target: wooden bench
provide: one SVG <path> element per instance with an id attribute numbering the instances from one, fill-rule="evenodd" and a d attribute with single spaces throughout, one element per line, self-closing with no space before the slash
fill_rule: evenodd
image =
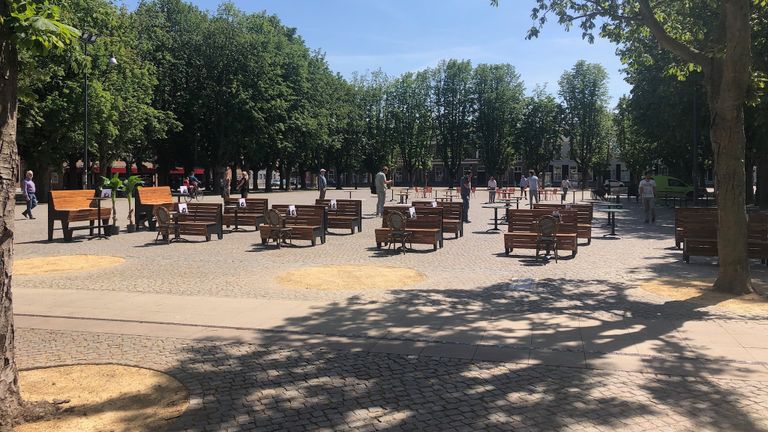
<path id="1" fill-rule="evenodd" d="M 265 215 L 268 208 L 268 199 L 260 198 L 245 198 L 246 202 L 246 206 L 237 208 L 237 224 L 239 227 L 246 226 L 253 226 L 257 231 L 261 224 L 265 223 Z M 239 206 L 239 198 L 232 197 L 226 199 L 223 216 L 223 222 L 225 226 L 229 228 L 230 226 L 235 225 L 235 210 L 232 206 Z"/>
<path id="2" fill-rule="evenodd" d="M 55 190 L 49 192 L 48 221 L 48 241 L 52 241 L 55 221 L 60 221 L 65 242 L 72 241 L 74 230 L 89 229 L 91 235 L 93 235 L 94 224 L 100 217 L 104 226 L 108 226 L 112 209 L 108 207 L 102 207 L 99 216 L 98 204 L 95 198 L 94 190 Z M 84 222 L 86 221 L 90 224 L 86 226 L 71 226 L 70 224 L 74 222 Z"/>
<path id="3" fill-rule="evenodd" d="M 410 233 L 410 243 L 433 245 L 433 251 L 443 247 L 443 208 L 420 207 L 416 209 L 416 217 L 412 219 L 407 219 L 406 224 L 405 231 Z M 408 217 L 408 208 L 411 206 L 385 206 L 384 210 L 382 228 L 375 229 L 376 248 L 380 249 L 382 244 L 386 243 L 389 234 L 388 217 L 391 212 L 395 211 L 399 211 Z"/>
<path id="4" fill-rule="evenodd" d="M 443 208 L 443 232 L 448 233 L 453 233 L 456 239 L 463 235 L 464 224 L 462 219 L 463 211 L 463 202 L 443 202 L 435 201 L 438 207 Z M 418 208 L 432 207 L 432 201 L 413 201 L 413 205 Z"/>
<path id="5" fill-rule="evenodd" d="M 311 241 L 312 246 L 316 246 L 316 241 L 319 237 L 322 245 L 326 240 L 326 207 L 321 205 L 295 205 L 296 211 L 296 216 L 288 215 L 289 205 L 278 205 L 276 204 L 271 206 L 285 217 L 285 227 L 292 228 L 291 240 L 307 240 Z M 270 238 L 271 228 L 268 224 L 262 224 L 259 228 L 262 244 L 266 244 Z"/>
<path id="6" fill-rule="evenodd" d="M 753 259 L 759 259 L 764 264 L 768 264 L 768 212 L 748 213 L 748 256 Z"/>
<path id="7" fill-rule="evenodd" d="M 718 231 L 717 223 L 687 221 L 685 227 L 685 232 L 683 240 L 683 261 L 690 264 L 690 257 L 694 256 L 713 257 L 718 256 L 718 243 L 717 239 Z"/>
<path id="8" fill-rule="evenodd" d="M 179 233 L 183 235 L 197 235 L 206 237 L 206 241 L 209 241 L 214 233 L 219 240 L 223 238 L 222 204 L 218 203 L 198 203 L 187 203 L 187 213 L 179 213 L 177 217 L 179 221 Z M 175 204 L 175 210 L 178 211 L 180 204 Z"/>
<path id="9" fill-rule="evenodd" d="M 689 208 L 675 208 L 675 246 L 679 249 L 683 243 L 686 236 L 686 226 L 691 223 L 700 224 L 708 224 L 717 226 L 718 218 L 717 208 L 713 207 L 706 207 L 702 208 L 698 207 L 693 207 Z"/>
<path id="10" fill-rule="evenodd" d="M 144 223 L 147 223 L 150 230 L 155 230 L 156 226 L 156 221 L 154 217 L 155 213 L 157 207 L 164 207 L 170 210 L 174 210 L 174 205 L 170 187 L 166 186 L 160 187 L 138 187 L 134 198 L 135 202 L 135 214 L 137 229 L 143 226 Z"/>
<path id="11" fill-rule="evenodd" d="M 552 215 L 554 210 L 558 211 L 560 215 L 560 222 L 557 237 L 557 249 L 571 252 L 571 256 L 576 256 L 578 250 L 577 231 L 577 210 L 553 209 L 508 209 L 507 213 L 508 227 L 508 232 L 504 234 L 504 240 L 505 254 L 508 255 L 517 248 L 530 249 L 536 249 L 536 243 L 538 235 L 538 221 L 542 216 Z"/>
<path id="12" fill-rule="evenodd" d="M 316 205 L 326 206 L 327 210 L 327 229 L 350 229 L 353 235 L 356 228 L 360 233 L 362 230 L 362 200 L 340 199 L 336 199 L 336 210 L 330 208 L 331 199 L 316 199 Z"/>
<path id="13" fill-rule="evenodd" d="M 591 245 L 592 231 L 592 224 L 594 211 L 592 204 L 534 204 L 534 209 L 540 208 L 547 209 L 572 209 L 577 211 L 577 237 L 580 239 L 587 239 L 587 245 Z"/>

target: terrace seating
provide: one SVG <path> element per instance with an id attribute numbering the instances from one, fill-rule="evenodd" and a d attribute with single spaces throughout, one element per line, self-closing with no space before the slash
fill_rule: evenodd
<path id="1" fill-rule="evenodd" d="M 416 209 L 416 214 L 415 218 L 406 219 L 406 231 L 410 233 L 409 243 L 424 244 L 433 245 L 433 251 L 443 247 L 443 208 L 420 207 Z M 402 206 L 384 206 L 383 225 L 375 230 L 376 248 L 380 249 L 382 245 L 388 243 L 388 237 L 390 233 L 389 220 L 389 214 L 394 211 L 405 213 L 408 211 L 408 207 Z"/>
<path id="2" fill-rule="evenodd" d="M 137 227 L 142 227 L 146 222 L 150 230 L 154 230 L 156 221 L 154 217 L 157 207 L 164 207 L 169 210 L 173 209 L 173 200 L 170 187 L 166 186 L 158 187 L 147 187 L 139 186 L 134 197 L 135 203 L 135 214 Z"/>
<path id="3" fill-rule="evenodd" d="M 675 246 L 679 249 L 687 234 L 686 229 L 689 224 L 697 224 L 717 226 L 718 220 L 718 215 L 717 208 L 713 207 L 708 207 L 702 208 L 693 207 L 689 208 L 675 208 Z"/>
<path id="4" fill-rule="evenodd" d="M 556 237 L 555 249 L 569 251 L 574 258 L 578 252 L 577 231 L 577 210 L 551 209 L 508 209 L 507 213 L 508 227 L 508 232 L 504 234 L 504 246 L 506 255 L 519 248 L 537 250 L 538 222 L 543 216 L 552 216 L 554 212 L 558 212 L 560 220 Z"/>
<path id="5" fill-rule="evenodd" d="M 278 205 L 276 204 L 271 207 L 280 213 L 284 221 L 284 227 L 288 227 L 292 228 L 290 237 L 294 240 L 307 240 L 311 241 L 312 246 L 315 246 L 318 237 L 323 245 L 326 239 L 326 210 L 325 206 L 319 205 L 295 205 L 296 215 L 289 215 L 289 205 Z M 268 240 L 272 238 L 272 226 L 262 224 L 259 228 L 261 236 L 262 244 L 266 244 Z"/>
<path id="6" fill-rule="evenodd" d="M 542 208 L 543 209 L 572 209 L 577 211 L 577 229 L 578 239 L 587 239 L 587 245 L 591 245 L 592 231 L 593 209 L 592 204 L 534 204 L 534 209 Z"/>
<path id="7" fill-rule="evenodd" d="M 459 201 L 455 202 L 436 202 L 436 206 L 443 209 L 443 232 L 448 233 L 453 233 L 457 239 L 458 238 L 463 235 L 464 224 L 462 218 L 463 203 Z M 433 201 L 413 201 L 413 205 L 418 208 L 431 208 Z"/>
<path id="8" fill-rule="evenodd" d="M 362 200 L 338 199 L 334 200 L 328 199 L 316 199 L 316 205 L 324 205 L 327 209 L 327 229 L 349 229 L 353 235 L 356 228 L 359 233 L 362 231 Z M 331 209 L 331 201 L 335 201 L 336 205 L 335 209 Z"/>
<path id="9" fill-rule="evenodd" d="M 239 207 L 239 200 L 242 198 L 233 197 L 225 199 L 225 204 L 223 216 L 223 224 L 228 228 L 235 224 L 236 219 L 238 227 L 247 226 L 253 226 L 257 231 L 261 224 L 265 223 L 265 215 L 268 209 L 268 199 L 260 198 L 245 198 L 246 202 L 246 207 Z M 235 214 L 235 206 L 238 206 L 237 210 L 237 214 Z"/>
<path id="10" fill-rule="evenodd" d="M 179 212 L 179 203 L 175 206 L 178 213 L 176 217 L 178 221 L 179 230 L 179 234 L 188 235 L 196 235 L 206 237 L 206 241 L 210 241 L 211 237 L 215 234 L 219 240 L 223 238 L 222 217 L 222 204 L 216 203 L 202 203 L 192 202 L 186 204 L 187 210 L 185 213 Z"/>
<path id="11" fill-rule="evenodd" d="M 112 213 L 112 209 L 108 207 L 101 209 L 99 214 L 98 205 L 94 198 L 94 190 L 55 190 L 49 192 L 48 223 L 48 241 L 53 241 L 54 224 L 56 220 L 60 221 L 62 228 L 65 242 L 72 241 L 74 230 L 89 229 L 91 235 L 93 235 L 94 223 L 101 219 L 104 226 L 109 225 L 109 219 Z M 70 224 L 74 222 L 84 222 L 86 221 L 90 224 L 86 226 L 71 226 Z"/>

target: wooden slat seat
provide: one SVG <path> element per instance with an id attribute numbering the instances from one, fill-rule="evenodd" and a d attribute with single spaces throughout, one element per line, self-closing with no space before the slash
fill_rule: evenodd
<path id="1" fill-rule="evenodd" d="M 443 208 L 431 208 L 421 207 L 416 209 L 416 217 L 412 219 L 407 219 L 405 231 L 411 233 L 409 243 L 433 245 L 433 251 L 443 247 Z M 384 209 L 382 228 L 375 229 L 376 248 L 380 249 L 382 244 L 386 243 L 389 232 L 388 219 L 389 213 L 393 211 L 399 211 L 408 216 L 408 210 L 409 206 L 385 206 Z"/>
<path id="2" fill-rule="evenodd" d="M 445 202 L 435 201 L 438 208 L 443 208 L 443 233 L 453 233 L 456 239 L 463 235 L 464 225 L 462 218 L 463 212 L 463 202 Z M 432 201 L 413 201 L 413 205 L 418 208 L 427 208 L 432 207 Z"/>
<path id="3" fill-rule="evenodd" d="M 591 245 L 592 233 L 592 224 L 594 211 L 592 204 L 534 204 L 534 209 L 542 208 L 545 209 L 569 209 L 576 210 L 577 214 L 577 238 L 587 240 L 587 245 Z"/>
<path id="4" fill-rule="evenodd" d="M 253 226 L 257 231 L 260 225 L 265 223 L 265 215 L 268 208 L 268 199 L 260 198 L 245 198 L 246 202 L 246 207 L 239 207 L 237 210 L 237 221 L 239 227 L 246 226 Z M 235 224 L 235 210 L 232 206 L 238 206 L 240 198 L 230 197 L 225 200 L 225 206 L 223 216 L 223 223 L 227 228 Z"/>
<path id="5" fill-rule="evenodd" d="M 183 235 L 192 235 L 205 236 L 208 242 L 214 233 L 219 240 L 223 238 L 222 203 L 187 203 L 187 213 L 177 215 L 179 222 L 179 233 Z M 175 210 L 178 211 L 178 204 L 175 204 Z"/>
<path id="6" fill-rule="evenodd" d="M 48 221 L 48 241 L 52 241 L 55 221 L 60 221 L 65 241 L 72 241 L 74 230 L 88 229 L 91 235 L 93 234 L 94 224 L 98 221 L 99 217 L 98 203 L 94 198 L 95 194 L 93 190 L 55 190 L 49 192 Z M 102 207 L 100 217 L 104 226 L 108 226 L 112 210 L 110 207 Z M 84 222 L 86 221 L 90 223 L 86 226 L 71 226 L 70 223 L 75 222 Z"/>
<path id="7" fill-rule="evenodd" d="M 507 213 L 508 225 L 508 232 L 504 234 L 504 240 L 505 254 L 509 255 L 515 249 L 536 249 L 538 220 L 543 216 L 552 215 L 555 210 L 560 213 L 560 223 L 557 238 L 557 249 L 571 252 L 571 256 L 576 256 L 578 249 L 577 211 L 573 210 L 541 208 L 543 209 L 508 209 Z"/>
<path id="8" fill-rule="evenodd" d="M 679 249 L 683 243 L 686 236 L 686 227 L 688 223 L 705 224 L 710 224 L 716 226 L 718 222 L 718 215 L 716 207 L 692 207 L 688 208 L 675 208 L 675 246 Z"/>
<path id="9" fill-rule="evenodd" d="M 322 245 L 326 240 L 326 210 L 325 206 L 319 205 L 296 205 L 296 216 L 290 216 L 288 213 L 289 205 L 281 205 L 275 204 L 271 207 L 278 211 L 283 215 L 285 222 L 285 227 L 292 228 L 291 240 L 310 240 L 313 247 L 319 237 Z M 270 226 L 266 224 L 261 224 L 259 230 L 261 235 L 262 243 L 266 244 L 270 238 L 271 232 Z"/>
<path id="10" fill-rule="evenodd" d="M 330 208 L 331 199 L 316 199 L 316 205 L 322 205 L 327 207 L 327 229 L 349 229 L 353 235 L 356 228 L 359 233 L 362 231 L 362 200 L 336 199 L 336 210 Z"/>
<path id="11" fill-rule="evenodd" d="M 136 223 L 138 229 L 147 223 L 151 231 L 156 229 L 155 211 L 157 207 L 164 207 L 169 210 L 174 210 L 173 198 L 170 187 L 166 186 L 156 187 L 145 187 L 138 187 L 134 198 L 135 201 Z"/>

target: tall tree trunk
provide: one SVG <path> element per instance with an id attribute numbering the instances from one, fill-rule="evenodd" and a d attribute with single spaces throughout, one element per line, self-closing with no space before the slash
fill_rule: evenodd
<path id="1" fill-rule="evenodd" d="M 715 290 L 737 294 L 744 294 L 752 291 L 747 245 L 747 218 L 745 204 L 745 169 L 744 160 L 746 141 L 744 126 L 744 106 L 750 77 L 751 57 L 750 10 L 752 3 L 748 0 L 733 0 L 724 2 L 724 12 L 726 16 L 726 49 L 723 57 L 715 57 L 705 72 L 708 83 L 708 97 L 711 114 L 710 132 L 716 169 L 716 186 L 718 190 L 718 209 L 719 221 L 718 238 L 719 274 L 714 286 Z"/>
<path id="2" fill-rule="evenodd" d="M 2 350 L 2 364 L 0 364 L 0 430 L 10 429 L 12 420 L 21 403 L 18 382 L 18 375 L 15 361 L 14 330 L 11 289 L 14 230 L 15 196 L 16 183 L 18 178 L 18 151 L 16 142 L 18 55 L 6 25 L 0 31 L 0 210 L 2 217 L 0 221 L 0 350 Z M 9 2 L 0 2 L 0 16 L 9 17 Z"/>

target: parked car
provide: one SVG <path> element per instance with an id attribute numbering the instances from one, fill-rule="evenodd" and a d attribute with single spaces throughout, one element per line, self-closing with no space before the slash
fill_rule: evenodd
<path id="1" fill-rule="evenodd" d="M 653 176 L 656 186 L 657 197 L 661 198 L 668 197 L 678 197 L 683 198 L 692 197 L 694 188 L 681 180 L 673 177 L 656 175 L 658 176 Z"/>
<path id="2" fill-rule="evenodd" d="M 272 187 L 279 187 L 280 185 L 280 180 L 278 179 L 272 179 L 270 183 Z"/>
<path id="3" fill-rule="evenodd" d="M 614 195 L 619 194 L 627 194 L 628 189 L 624 183 L 620 181 L 616 180 L 606 179 L 603 185 L 605 190 Z"/>

